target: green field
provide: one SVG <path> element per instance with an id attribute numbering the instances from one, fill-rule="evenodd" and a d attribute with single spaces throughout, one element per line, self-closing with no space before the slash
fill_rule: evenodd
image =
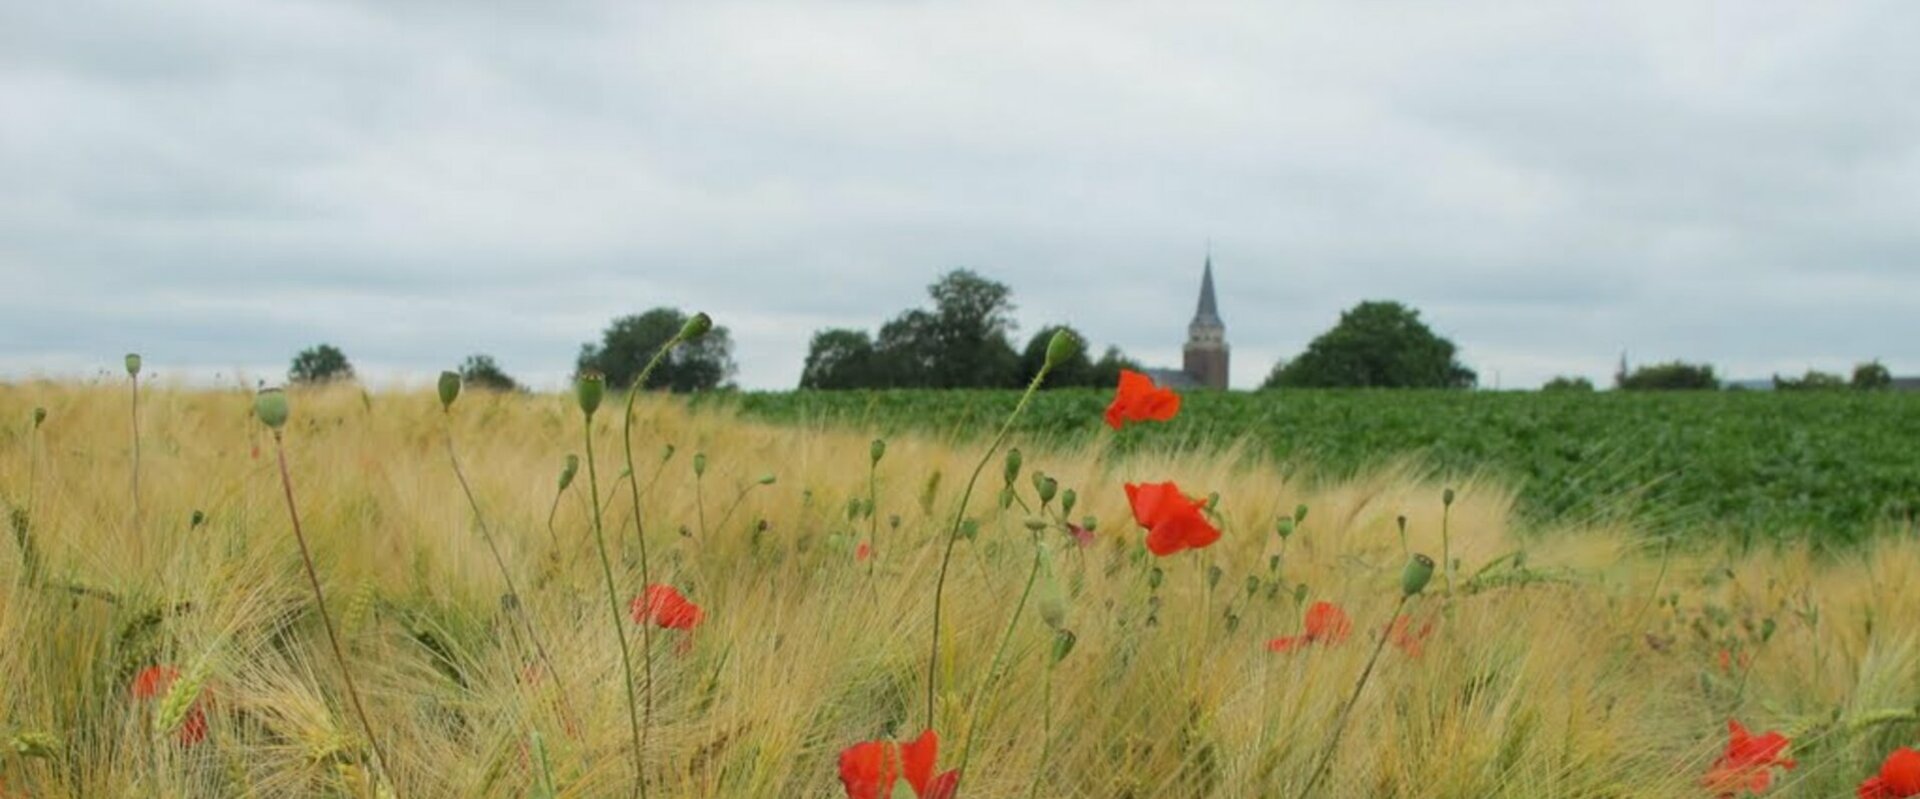
<path id="1" fill-rule="evenodd" d="M 1382 465 L 1410 464 L 1424 473 L 1506 479 L 1519 487 L 1523 512 L 1532 520 L 1574 524 L 1624 516 L 1655 531 L 1715 532 L 1752 541 L 1810 536 L 1822 542 L 1848 542 L 1878 531 L 1911 529 L 1920 510 L 1920 395 L 1897 393 L 1775 393 L 1769 392 L 1544 394 L 1511 392 L 1293 391 L 1188 394 L 1182 415 L 1149 439 L 1128 430 L 1108 442 L 1115 452 L 1145 445 L 1208 449 L 1245 442 L 1248 451 L 1270 456 L 1287 468 L 1317 478 L 1339 478 Z M 967 437 L 991 430 L 1018 398 L 1015 392 L 859 391 L 712 394 L 702 401 L 736 406 L 748 416 L 783 422 L 857 425 Z M 1023 436 L 1072 440 L 1109 435 L 1099 419 L 1107 393 L 1070 390 L 1042 393 L 1019 423 Z"/>

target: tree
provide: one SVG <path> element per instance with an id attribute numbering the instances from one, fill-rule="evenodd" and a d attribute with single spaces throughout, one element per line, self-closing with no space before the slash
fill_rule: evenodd
<path id="1" fill-rule="evenodd" d="M 1890 388 L 1893 382 L 1892 376 L 1887 367 L 1876 361 L 1859 364 L 1855 367 L 1850 384 L 1855 390 L 1880 390 Z"/>
<path id="2" fill-rule="evenodd" d="M 1280 368 L 1272 385 L 1288 388 L 1375 387 L 1384 388 L 1472 388 L 1477 382 L 1477 374 L 1455 360 L 1456 345 L 1432 332 L 1419 318 L 1419 312 L 1394 301 L 1366 301 L 1345 312 L 1336 326 L 1313 340 L 1303 354 Z"/>
<path id="3" fill-rule="evenodd" d="M 315 384 L 341 380 L 353 380 L 354 370 L 341 350 L 329 344 L 323 343 L 299 352 L 292 361 L 289 372 L 289 382 L 301 384 Z"/>
<path id="4" fill-rule="evenodd" d="M 1679 360 L 1635 368 L 1631 373 L 1616 376 L 1617 388 L 1629 391 L 1670 390 L 1715 390 L 1720 387 L 1720 383 L 1711 365 L 1684 363 Z"/>
<path id="5" fill-rule="evenodd" d="M 642 369 L 660 347 L 678 333 L 689 317 L 678 310 L 668 307 L 657 307 L 640 314 L 617 318 L 604 330 L 600 344 L 582 344 L 576 365 L 581 371 L 594 370 L 604 375 L 607 385 L 620 390 L 631 386 Z M 717 326 L 698 340 L 680 345 L 662 361 L 648 379 L 646 389 L 667 389 L 677 393 L 718 388 L 730 379 L 737 369 L 731 355 L 732 345 L 727 327 Z"/>
<path id="6" fill-rule="evenodd" d="M 467 357 L 458 370 L 463 384 L 483 390 L 505 392 L 512 392 L 520 389 L 519 384 L 502 370 L 490 355 L 482 354 L 474 354 Z"/>
<path id="7" fill-rule="evenodd" d="M 1840 390 L 1848 388 L 1848 382 L 1840 375 L 1809 369 L 1802 378 L 1783 377 L 1775 373 L 1772 378 L 1775 389 L 1782 391 L 1807 391 Z"/>
<path id="8" fill-rule="evenodd" d="M 840 328 L 817 331 L 812 338 L 800 381 L 801 389 L 834 390 L 867 387 L 876 384 L 877 355 L 872 337 L 865 331 Z"/>
<path id="9" fill-rule="evenodd" d="M 1044 388 L 1088 387 L 1098 385 L 1095 365 L 1083 346 L 1076 349 L 1072 357 L 1057 365 L 1049 375 Z M 1018 374 L 1029 379 L 1044 366 L 1049 344 L 1057 331 L 1066 331 L 1080 341 L 1086 341 L 1075 329 L 1065 325 L 1051 325 L 1041 329 L 1031 338 L 1020 354 Z M 1115 371 L 1115 384 L 1118 379 Z"/>
<path id="10" fill-rule="evenodd" d="M 931 335 L 931 341 L 912 342 L 929 388 L 1006 387 L 1024 382 L 1018 372 L 1018 358 L 1008 338 L 1015 328 L 1010 288 L 965 269 L 954 269 L 927 288 L 935 306 L 929 325 L 920 330 Z"/>
<path id="11" fill-rule="evenodd" d="M 1595 390 L 1594 384 L 1587 377 L 1571 376 L 1557 376 L 1543 384 L 1541 391 L 1546 392 L 1591 392 Z"/>
<path id="12" fill-rule="evenodd" d="M 1112 387 L 1118 385 L 1120 370 L 1140 371 L 1142 367 L 1138 362 L 1126 356 L 1117 347 L 1109 346 L 1100 359 L 1092 364 L 1092 385 L 1096 387 Z"/>

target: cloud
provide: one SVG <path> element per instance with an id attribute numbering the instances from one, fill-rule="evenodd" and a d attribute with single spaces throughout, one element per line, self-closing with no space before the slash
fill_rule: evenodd
<path id="1" fill-rule="evenodd" d="M 1362 298 L 1404 299 L 1460 344 L 1470 364 L 1512 387 L 1567 371 L 1603 377 L 1621 352 L 1709 360 L 1740 377 L 1883 358 L 1898 371 L 1920 371 L 1920 326 L 1897 299 L 1920 295 L 1919 61 L 1904 41 L 1920 10 L 1897 2 L 1832 7 L 1755 3 L 1733 12 L 1649 2 L 1590 6 L 1471 3 L 1429 8 L 1247 3 L 1159 9 L 1091 4 L 559 4 L 522 8 L 455 3 L 17 3 L 0 10 L 0 186 L 0 373 L 88 373 L 133 348 L 181 373 L 281 372 L 295 350 L 322 340 L 339 344 L 368 374 L 424 379 L 471 352 L 491 352 L 516 376 L 552 386 L 611 317 L 661 304 L 708 310 L 733 329 L 744 385 L 793 385 L 811 332 L 823 326 L 871 326 L 922 300 L 939 271 L 965 265 L 1013 285 L 1026 333 L 1057 320 L 1153 361 L 1175 361 L 1210 240 L 1240 386 L 1251 385 Z"/>

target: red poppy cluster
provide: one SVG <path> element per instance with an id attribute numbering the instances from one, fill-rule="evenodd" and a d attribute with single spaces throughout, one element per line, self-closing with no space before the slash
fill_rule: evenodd
<path id="1" fill-rule="evenodd" d="M 164 697 L 180 677 L 180 672 L 172 666 L 154 665 L 141 670 L 135 677 L 131 686 L 132 695 L 137 701 L 149 702 Z M 189 708 L 176 736 L 181 745 L 195 745 L 204 741 L 208 733 L 208 725 L 202 698 L 196 698 Z"/>
<path id="2" fill-rule="evenodd" d="M 1221 533 L 1201 512 L 1208 502 L 1189 498 L 1172 482 L 1124 485 L 1136 522 L 1148 531 L 1145 545 L 1156 556 L 1165 556 L 1187 549 L 1201 549 L 1219 540 Z"/>
<path id="3" fill-rule="evenodd" d="M 1752 735 L 1738 720 L 1728 720 L 1729 740 L 1722 755 L 1709 770 L 1704 781 L 1705 786 L 1718 797 L 1734 797 L 1743 792 L 1761 793 L 1771 785 L 1774 768 L 1791 769 L 1796 765 L 1794 761 L 1782 757 L 1790 741 L 1779 732 L 1769 732 L 1758 736 Z"/>
<path id="4" fill-rule="evenodd" d="M 1857 788 L 1857 799 L 1907 799 L 1920 796 L 1920 752 L 1908 747 L 1901 747 L 1893 752 L 1885 761 L 1876 775 L 1867 779 Z"/>
<path id="5" fill-rule="evenodd" d="M 1335 645 L 1344 642 L 1351 632 L 1352 623 L 1347 614 L 1337 605 L 1322 600 L 1311 605 L 1306 612 L 1303 635 L 1275 638 L 1268 642 L 1267 648 L 1274 652 L 1290 652 L 1300 650 L 1314 644 Z"/>
<path id="6" fill-rule="evenodd" d="M 704 611 L 671 585 L 653 584 L 646 587 L 643 596 L 634 598 L 629 605 L 633 621 L 637 624 L 652 623 L 662 628 L 691 631 L 704 620 Z"/>
<path id="7" fill-rule="evenodd" d="M 897 780 L 904 777 L 918 799 L 950 799 L 956 792 L 959 779 L 958 769 L 936 774 L 938 735 L 930 728 L 914 741 L 902 744 L 886 741 L 871 741 L 856 743 L 839 754 L 839 774 L 848 799 L 891 799 Z"/>

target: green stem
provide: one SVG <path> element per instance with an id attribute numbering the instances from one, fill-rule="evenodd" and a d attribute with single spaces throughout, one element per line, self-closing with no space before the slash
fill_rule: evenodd
<path id="1" fill-rule="evenodd" d="M 988 449 L 974 469 L 962 494 L 946 543 L 937 579 L 932 615 L 932 640 L 929 659 L 926 692 L 926 729 L 935 727 L 935 698 L 937 693 L 939 652 L 944 589 L 953 553 L 959 539 L 965 519 L 966 509 L 979 477 L 994 454 L 1009 436 L 1012 426 L 1037 391 L 1050 367 L 1044 365 L 1036 374 L 1013 410 L 1003 423 Z"/>
<path id="2" fill-rule="evenodd" d="M 1453 590 L 1453 563 L 1450 553 L 1450 504 L 1443 506 L 1443 520 L 1442 524 L 1443 544 L 1443 555 L 1441 567 L 1446 583 L 1446 594 L 1451 597 Z"/>
<path id="3" fill-rule="evenodd" d="M 633 521 L 637 540 L 643 597 L 651 582 L 650 566 L 641 511 L 637 471 L 633 457 L 633 409 L 637 397 L 645 388 L 647 379 L 669 352 L 684 341 L 677 333 L 658 349 L 629 387 L 623 411 L 622 439 Z M 654 676 L 653 669 L 653 624 L 642 622 L 644 685 L 643 701 L 645 724 L 636 731 L 636 763 L 649 742 L 652 724 Z M 646 796 L 645 782 L 641 780 L 636 787 L 640 795 Z M 631 687 L 631 668 L 629 664 L 628 680 Z M 630 688 L 629 697 L 631 704 L 632 696 Z"/>
<path id="4" fill-rule="evenodd" d="M 620 652 L 629 707 L 629 717 L 634 754 L 634 780 L 633 795 L 638 796 L 644 789 L 644 768 L 642 739 L 638 711 L 639 703 L 635 688 L 632 661 L 605 538 L 597 482 L 597 470 L 593 453 L 592 414 L 587 413 L 584 429 L 586 459 L 589 474 L 590 498 L 593 511 L 593 527 L 598 555 L 602 566 L 606 590 Z"/>
<path id="5" fill-rule="evenodd" d="M 1050 660 L 1043 683 L 1043 744 L 1039 762 L 1028 795 L 1028 799 L 1033 799 L 1038 796 L 1038 790 L 1045 776 L 1053 741 L 1051 733 L 1052 708 L 1051 699 L 1056 664 Z"/>
<path id="6" fill-rule="evenodd" d="M 1006 627 L 989 669 L 982 682 L 976 689 L 971 705 L 966 732 L 966 742 L 963 748 L 958 770 L 964 780 L 974 742 L 981 736 L 977 725 L 981 707 L 997 680 L 1003 660 L 1043 563 L 1044 551 L 1037 532 L 1033 535 L 1035 552 L 1033 564 L 1020 597 Z"/>
<path id="7" fill-rule="evenodd" d="M 131 465 L 132 524 L 137 528 L 140 517 L 140 502 L 139 479 L 141 453 L 138 409 L 139 391 L 138 375 L 131 375 L 132 460 Z"/>
<path id="8" fill-rule="evenodd" d="M 398 793 L 398 787 L 392 775 L 392 764 L 382 751 L 373 727 L 364 709 L 326 605 L 323 590 L 299 518 L 295 501 L 281 432 L 276 428 L 273 433 L 279 470 L 293 530 L 300 552 L 303 565 L 316 601 L 316 608 L 321 620 L 337 665 L 340 669 L 351 705 L 365 733 L 378 770 L 387 776 L 388 784 Z"/>
<path id="9" fill-rule="evenodd" d="M 868 510 L 870 524 L 869 541 L 869 579 L 873 576 L 878 557 L 877 542 L 877 532 L 878 516 L 876 504 L 876 483 L 877 461 L 870 459 Z"/>
<path id="10" fill-rule="evenodd" d="M 1313 790 L 1323 777 L 1335 754 L 1352 710 L 1366 685 L 1389 636 L 1383 630 L 1352 694 L 1343 707 L 1337 720 L 1329 741 L 1306 787 L 1299 795 L 1304 798 L 1313 796 Z M 1403 593 L 1391 617 L 1398 618 L 1410 597 Z"/>

